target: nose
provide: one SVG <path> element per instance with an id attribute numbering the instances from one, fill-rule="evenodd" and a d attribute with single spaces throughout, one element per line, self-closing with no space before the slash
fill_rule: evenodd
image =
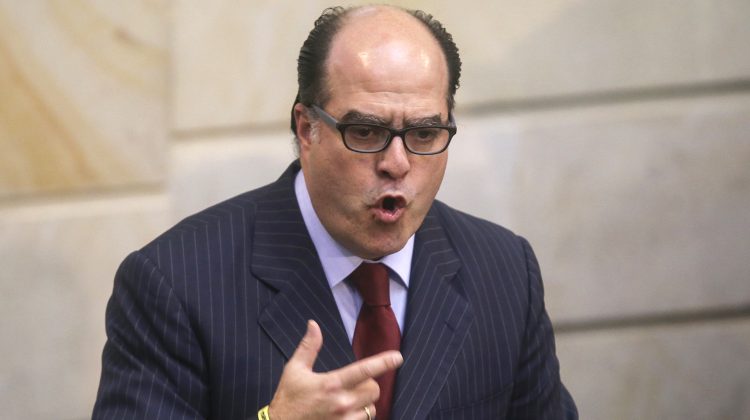
<path id="1" fill-rule="evenodd" d="M 379 153 L 378 167 L 377 168 L 379 173 L 390 178 L 397 179 L 403 178 L 407 174 L 410 169 L 409 153 L 406 149 L 402 138 L 397 136 L 393 138 L 386 149 Z"/>

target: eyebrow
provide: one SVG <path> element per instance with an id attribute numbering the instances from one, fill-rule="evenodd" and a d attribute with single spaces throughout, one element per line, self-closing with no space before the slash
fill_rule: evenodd
<path id="1" fill-rule="evenodd" d="M 345 123 L 363 123 L 380 125 L 387 126 L 389 123 L 389 121 L 375 115 L 362 113 L 354 110 L 349 110 L 340 120 L 340 122 Z"/>
<path id="2" fill-rule="evenodd" d="M 372 124 L 389 127 L 391 125 L 391 121 L 373 114 L 368 114 L 353 110 L 349 110 L 340 120 L 341 123 L 357 123 Z M 428 116 L 429 117 L 411 118 L 405 120 L 404 128 L 415 127 L 429 126 L 444 125 L 439 114 Z"/>
<path id="3" fill-rule="evenodd" d="M 433 116 L 411 119 L 407 119 L 405 125 L 406 127 L 427 126 L 432 126 L 443 125 L 442 119 L 439 114 Z"/>

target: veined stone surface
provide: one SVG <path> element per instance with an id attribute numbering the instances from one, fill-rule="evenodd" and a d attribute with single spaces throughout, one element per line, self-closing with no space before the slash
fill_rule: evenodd
<path id="1" fill-rule="evenodd" d="M 296 91 L 296 64 L 297 54 L 316 17 L 326 6 L 320 1 L 290 2 L 261 1 L 243 2 L 221 0 L 209 2 L 175 2 L 173 41 L 175 56 L 174 91 L 171 110 L 174 130 L 183 131 L 200 128 L 287 123 Z"/>
<path id="2" fill-rule="evenodd" d="M 266 134 L 238 136 L 226 136 L 204 140 L 193 140 L 175 144 L 170 163 L 170 191 L 175 221 L 195 212 L 246 191 L 258 188 L 276 180 L 294 159 L 293 136 L 280 131 Z"/>
<path id="3" fill-rule="evenodd" d="M 575 95 L 597 94 L 602 92 L 668 86 L 688 86 L 694 84 L 750 78 L 750 24 L 750 2 L 743 0 L 696 0 L 687 2 L 670 0 L 594 0 L 514 1 L 478 0 L 467 7 L 464 3 L 444 1 L 426 7 L 438 16 L 444 16 L 444 23 L 453 33 L 465 64 L 457 100 L 459 106 Z"/>
<path id="4" fill-rule="evenodd" d="M 144 245 L 167 227 L 168 203 L 163 195 L 145 195 L 129 197 L 111 197 L 0 208 L 0 260 L 3 268 L 0 277 L 0 320 L 0 394 L 1 418 L 17 419 L 90 418 L 98 385 L 101 367 L 101 354 L 105 339 L 104 319 L 106 303 L 112 291 L 115 272 L 126 255 Z"/>
<path id="5" fill-rule="evenodd" d="M 505 225 L 530 240 L 540 261 L 547 291 L 547 306 L 556 321 L 571 321 L 747 305 L 750 301 L 749 271 L 750 221 L 750 95 L 729 95 L 690 99 L 658 101 L 530 113 L 468 118 L 458 117 L 459 131 L 451 146 L 448 170 L 439 197 L 459 208 Z"/>
<path id="6" fill-rule="evenodd" d="M 58 192 L 149 184 L 162 181 L 166 135 L 165 127 L 166 1 L 137 1 L 124 4 L 101 1 L 81 2 L 59 2 L 2 0 L 0 4 L 0 148 L 0 197 L 43 192 Z"/>
<path id="7" fill-rule="evenodd" d="M 747 360 L 750 353 L 750 320 L 737 320 L 621 329 L 617 330 L 557 335 L 557 350 L 563 380 L 576 401 L 581 419 L 638 420 L 674 420 L 695 419 L 730 420 L 750 418 L 750 364 Z"/>
<path id="8" fill-rule="evenodd" d="M 478 0 L 470 4 L 452 1 L 399 1 L 398 5 L 426 10 L 442 21 L 453 35 L 461 53 L 463 64 L 461 83 L 457 96 L 458 107 L 574 95 L 597 94 L 601 92 L 750 79 L 750 3 L 745 0 L 697 0 L 688 2 L 637 0 L 548 0 L 542 1 Z M 175 78 L 172 112 L 173 128 L 179 131 L 208 128 L 262 125 L 286 123 L 296 91 L 296 61 L 299 50 L 315 19 L 329 3 L 317 1 L 298 3 L 265 1 L 237 2 L 223 0 L 208 2 L 175 2 L 174 61 Z M 354 0 L 350 5 L 369 3 Z"/>

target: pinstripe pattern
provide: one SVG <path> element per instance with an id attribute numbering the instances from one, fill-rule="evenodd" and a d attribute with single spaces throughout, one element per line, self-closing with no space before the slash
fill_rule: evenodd
<path id="1" fill-rule="evenodd" d="M 354 356 L 334 300 L 298 208 L 293 189 L 293 175 L 300 169 L 296 161 L 275 184 L 233 198 L 186 219 L 146 246 L 127 257 L 116 274 L 113 294 L 107 308 L 107 343 L 104 348 L 102 377 L 93 417 L 99 419 L 162 418 L 171 419 L 194 418 L 235 419 L 252 418 L 259 407 L 270 402 L 285 363 L 303 335 L 307 319 L 316 319 L 324 332 L 324 344 L 314 370 L 327 371 L 353 362 Z M 416 237 L 402 348 L 406 361 L 398 373 L 392 418 L 405 419 L 477 419 L 576 418 L 575 406 L 560 382 L 551 327 L 543 305 L 543 291 L 537 262 L 527 242 L 500 227 L 455 211 L 436 201 Z"/>

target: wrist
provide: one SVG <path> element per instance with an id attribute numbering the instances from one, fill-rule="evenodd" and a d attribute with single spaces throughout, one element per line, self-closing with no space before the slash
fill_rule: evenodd
<path id="1" fill-rule="evenodd" d="M 258 420 L 270 420 L 269 409 L 270 405 L 266 405 L 258 411 Z"/>

